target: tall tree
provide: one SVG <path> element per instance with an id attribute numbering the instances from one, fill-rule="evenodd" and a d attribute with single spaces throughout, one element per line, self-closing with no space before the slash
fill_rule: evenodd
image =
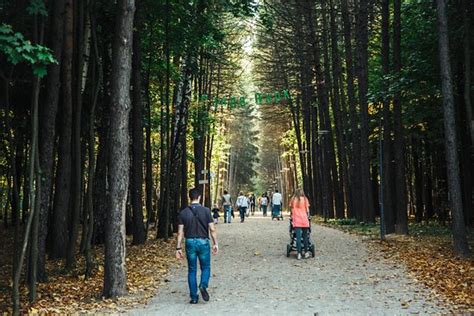
<path id="1" fill-rule="evenodd" d="M 41 203 L 39 211 L 38 264 L 38 280 L 43 283 L 47 278 L 45 267 L 46 259 L 46 240 L 48 229 L 48 223 L 53 175 L 54 146 L 56 119 L 59 98 L 59 94 L 61 83 L 60 79 L 61 61 L 63 46 L 63 23 L 64 0 L 54 0 L 54 7 L 51 32 L 52 49 L 55 59 L 59 62 L 56 64 L 51 64 L 48 68 L 48 74 L 46 88 L 45 106 L 42 106 L 40 110 L 39 131 L 39 151 L 40 167 L 42 172 L 40 197 Z"/>
<path id="2" fill-rule="evenodd" d="M 135 15 L 135 30 L 133 36 L 132 80 L 133 92 L 131 122 L 132 144 L 131 188 L 130 187 L 133 212 L 133 244 L 143 244 L 146 239 L 145 228 L 143 220 L 143 202 L 142 198 L 143 188 L 143 156 L 144 152 L 143 121 L 142 83 L 141 60 L 141 38 L 140 33 L 143 29 L 141 14 L 141 4 L 137 4 Z"/>
<path id="3" fill-rule="evenodd" d="M 390 34 L 389 30 L 390 18 L 390 0 L 382 0 L 381 7 L 382 22 L 381 35 L 381 55 L 382 71 L 385 79 L 383 79 L 385 96 L 383 99 L 383 141 L 383 175 L 381 179 L 381 184 L 383 191 L 383 205 L 385 217 L 385 229 L 386 233 L 393 233 L 395 230 L 395 217 L 392 198 L 393 190 L 392 184 L 394 183 L 392 177 L 392 137 L 392 119 L 390 107 L 391 105 L 388 88 L 389 88 L 389 82 L 388 77 L 390 73 Z"/>
<path id="4" fill-rule="evenodd" d="M 64 31 L 64 43 L 62 69 L 63 83 L 62 87 L 63 95 L 63 101 L 60 113 L 61 119 L 60 134 L 58 148 L 58 162 L 56 174 L 56 183 L 54 199 L 53 226 L 53 239 L 52 256 L 58 258 L 65 258 L 68 244 L 68 211 L 70 204 L 71 174 L 71 152 L 72 124 L 73 82 L 72 78 L 74 39 L 74 35 L 73 31 L 74 27 L 74 5 L 73 0 L 65 0 Z"/>
<path id="5" fill-rule="evenodd" d="M 361 161 L 360 142 L 360 130 L 358 126 L 357 111 L 357 103 L 355 89 L 355 70 L 353 57 L 352 40 L 352 24 L 347 0 L 340 0 L 342 14 L 344 41 L 344 48 L 347 82 L 347 93 L 349 104 L 350 127 L 351 129 L 351 151 L 350 168 L 349 170 L 350 174 L 352 191 L 351 198 L 353 202 L 353 209 L 348 210 L 349 216 L 355 217 L 361 219 L 362 212 L 361 189 L 361 174 L 359 166 Z"/>
<path id="6" fill-rule="evenodd" d="M 396 225 L 395 229 L 398 234 L 408 234 L 407 196 L 406 191 L 405 143 L 404 136 L 404 131 L 402 119 L 402 113 L 400 101 L 400 92 L 396 92 L 393 100 L 394 122 L 394 158 L 396 167 L 395 170 L 395 187 Z M 401 70 L 401 0 L 394 0 L 393 23 L 393 63 L 394 71 L 397 76 L 400 76 Z"/>
<path id="7" fill-rule="evenodd" d="M 72 270 L 76 264 L 76 246 L 79 233 L 79 222 L 81 210 L 83 182 L 83 155 L 81 139 L 82 107 L 82 93 L 84 70 L 85 63 L 84 58 L 87 39 L 85 33 L 85 1 L 79 1 L 76 6 L 75 22 L 76 40 L 77 44 L 75 48 L 76 54 L 74 74 L 75 78 L 74 93 L 72 131 L 72 140 L 71 144 L 72 152 L 71 192 L 70 199 L 70 218 L 69 225 L 70 229 L 68 243 L 66 259 L 66 270 Z"/>
<path id="8" fill-rule="evenodd" d="M 455 112 L 453 92 L 452 77 L 449 53 L 448 24 L 446 13 L 446 5 L 445 0 L 436 0 L 438 23 L 438 30 L 439 36 L 438 40 L 442 90 L 443 96 L 444 129 L 445 133 L 445 147 L 447 167 L 448 186 L 450 197 L 451 212 L 453 220 L 453 238 L 454 250 L 457 255 L 464 257 L 468 257 L 470 253 L 466 235 L 466 229 L 463 214 L 463 209 L 460 176 L 458 150 L 458 142 L 457 138 Z"/>
<path id="9" fill-rule="evenodd" d="M 116 297 L 125 294 L 126 289 L 125 244 L 126 240 L 125 227 L 125 216 L 127 196 L 129 181 L 129 138 L 130 86 L 134 18 L 135 0 L 118 0 L 116 7 L 116 13 L 112 63 L 110 125 L 109 137 L 110 147 L 108 180 L 110 192 L 107 207 L 107 222 L 106 226 L 104 284 L 103 293 L 104 297 Z"/>
<path id="10" fill-rule="evenodd" d="M 373 196 L 370 181 L 370 166 L 369 131 L 368 92 L 368 21 L 369 15 L 368 8 L 369 0 L 359 0 L 357 5 L 356 26 L 356 41 L 357 63 L 357 72 L 359 92 L 359 102 L 361 118 L 360 139 L 360 160 L 362 212 L 362 219 L 366 222 L 373 222 L 375 219 L 373 200 Z"/>

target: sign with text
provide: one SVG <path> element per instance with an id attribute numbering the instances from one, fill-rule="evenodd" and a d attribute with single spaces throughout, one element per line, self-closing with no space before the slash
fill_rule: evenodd
<path id="1" fill-rule="evenodd" d="M 291 99 L 290 95 L 289 90 L 284 90 L 280 91 L 276 91 L 272 93 L 266 93 L 256 92 L 254 96 L 256 105 L 272 105 L 285 103 Z M 226 107 L 230 109 L 233 109 L 237 107 L 244 107 L 248 104 L 245 96 L 231 96 L 229 97 L 221 97 L 223 98 L 214 97 L 212 100 L 212 104 L 215 110 L 219 107 Z M 199 102 L 204 102 L 209 101 L 209 95 L 203 94 L 200 98 Z"/>

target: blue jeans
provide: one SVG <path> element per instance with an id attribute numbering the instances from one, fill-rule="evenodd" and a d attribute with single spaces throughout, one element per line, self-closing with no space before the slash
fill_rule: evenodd
<path id="1" fill-rule="evenodd" d="M 231 223 L 231 206 L 229 205 L 224 205 L 224 223 Z"/>
<path id="2" fill-rule="evenodd" d="M 267 205 L 262 205 L 261 207 L 263 212 L 263 216 L 267 216 Z"/>
<path id="3" fill-rule="evenodd" d="M 303 237 L 304 248 L 304 252 L 307 252 L 309 247 L 308 246 L 309 241 L 308 236 L 308 234 L 309 228 L 302 228 L 298 227 L 296 228 L 295 229 L 296 237 L 296 241 L 297 253 L 302 253 L 301 250 L 301 240 Z"/>
<path id="4" fill-rule="evenodd" d="M 281 210 L 281 205 L 272 205 L 272 215 L 275 216 L 280 216 Z"/>
<path id="5" fill-rule="evenodd" d="M 192 300 L 197 300 L 199 296 L 198 294 L 197 275 L 197 260 L 199 259 L 201 271 L 201 277 L 200 281 L 199 288 L 203 288 L 207 289 L 210 277 L 211 263 L 210 244 L 208 239 L 196 238 L 186 239 L 186 253 L 188 265 L 188 283 L 190 291 L 190 296 Z"/>
<path id="6" fill-rule="evenodd" d="M 239 207 L 241 222 L 244 222 L 245 217 L 247 209 L 247 207 Z"/>

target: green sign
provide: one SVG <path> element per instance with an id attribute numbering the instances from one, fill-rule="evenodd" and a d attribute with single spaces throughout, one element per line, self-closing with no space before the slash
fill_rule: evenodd
<path id="1" fill-rule="evenodd" d="M 291 98 L 288 90 L 281 91 L 276 91 L 273 93 L 265 93 L 255 92 L 255 104 L 259 105 L 263 105 L 280 104 L 287 101 Z M 212 105 L 216 111 L 218 107 L 228 107 L 229 109 L 233 109 L 237 107 L 245 107 L 247 104 L 245 96 L 239 96 L 241 97 L 233 96 L 228 97 L 224 97 L 220 98 L 214 97 L 212 101 Z M 208 95 L 204 94 L 200 98 L 200 102 L 204 102 L 209 100 Z"/>

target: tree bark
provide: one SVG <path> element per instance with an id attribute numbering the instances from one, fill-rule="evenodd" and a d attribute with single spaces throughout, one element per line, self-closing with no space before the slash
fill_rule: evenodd
<path id="1" fill-rule="evenodd" d="M 412 140 L 412 155 L 413 159 L 414 179 L 415 191 L 415 218 L 416 222 L 421 223 L 423 219 L 424 210 L 423 199 L 423 165 L 421 159 L 420 151 L 422 147 L 420 141 Z"/>
<path id="2" fill-rule="evenodd" d="M 177 179 L 179 168 L 185 166 L 182 161 L 183 157 L 182 151 L 187 150 L 184 146 L 183 140 L 186 130 L 187 120 L 191 94 L 191 77 L 192 71 L 190 63 L 190 56 L 188 55 L 182 60 L 181 71 L 181 77 L 177 86 L 176 101 L 176 107 L 172 138 L 171 149 L 169 152 L 169 167 L 167 171 L 168 177 L 168 182 L 164 192 L 161 192 L 161 198 L 164 199 L 163 204 L 163 208 L 160 213 L 158 228 L 157 238 L 168 239 L 171 224 L 170 211 L 172 206 L 177 204 L 181 194 L 179 184 L 181 179 Z"/>
<path id="3" fill-rule="evenodd" d="M 349 110 L 351 134 L 351 140 L 352 146 L 350 164 L 351 193 L 351 199 L 353 203 L 353 209 L 348 209 L 348 216 L 362 219 L 361 186 L 360 162 L 361 158 L 360 153 L 360 130 L 358 126 L 357 111 L 355 92 L 355 74 L 352 47 L 352 33 L 351 26 L 352 24 L 347 0 L 340 0 L 344 30 L 344 41 L 347 84 L 347 92 L 349 104 Z"/>
<path id="4" fill-rule="evenodd" d="M 385 226 L 385 233 L 389 234 L 395 232 L 395 211 L 393 207 L 393 201 L 392 197 L 394 190 L 393 186 L 392 161 L 392 117 L 390 107 L 391 104 L 389 95 L 389 89 L 390 83 L 387 78 L 383 78 L 384 87 L 383 112 L 383 122 L 382 126 L 383 130 L 383 161 L 381 162 L 383 167 L 383 175 L 381 180 L 381 184 L 384 190 L 382 203 L 383 203 Z M 382 64 L 382 71 L 384 76 L 388 76 L 390 73 L 390 36 L 389 29 L 390 19 L 389 0 L 382 0 L 382 50 L 381 54 Z"/>
<path id="5" fill-rule="evenodd" d="M 143 29 L 141 19 L 141 7 L 138 3 L 135 13 L 135 25 L 133 37 L 132 80 L 133 90 L 132 109 L 131 113 L 132 147 L 131 190 L 131 198 L 133 214 L 133 245 L 143 244 L 146 240 L 145 228 L 143 218 L 143 202 L 142 198 L 143 190 L 143 156 L 144 152 L 143 121 L 142 83 L 141 62 L 141 38 L 140 33 Z"/>
<path id="6" fill-rule="evenodd" d="M 113 50 L 111 88 L 110 130 L 109 135 L 110 148 L 108 180 L 110 187 L 110 194 L 108 200 L 108 220 L 106 226 L 104 283 L 103 296 L 108 297 L 117 297 L 125 294 L 127 277 L 125 263 L 125 212 L 129 180 L 128 181 L 129 165 L 129 137 L 130 87 L 133 32 L 133 23 L 135 7 L 135 0 L 118 0 L 116 7 L 116 20 Z"/>
<path id="7" fill-rule="evenodd" d="M 48 66 L 48 71 L 45 106 L 42 106 L 40 111 L 39 132 L 39 152 L 40 166 L 42 173 L 41 182 L 41 189 L 39 193 L 41 201 L 39 212 L 38 261 L 38 265 L 37 278 L 39 282 L 43 282 L 47 281 L 47 277 L 45 268 L 46 254 L 46 240 L 47 238 L 51 191 L 52 190 L 54 149 L 56 118 L 58 106 L 59 92 L 61 85 L 60 78 L 61 62 L 63 46 L 63 27 L 64 0 L 55 0 L 52 26 L 51 33 L 51 46 L 53 54 L 59 64 L 52 64 Z"/>
<path id="8" fill-rule="evenodd" d="M 70 209 L 70 230 L 69 237 L 66 260 L 66 270 L 70 271 L 76 266 L 76 246 L 79 233 L 79 219 L 81 211 L 81 205 L 83 189 L 83 184 L 82 159 L 83 153 L 81 143 L 81 128 L 82 106 L 82 91 L 84 64 L 85 42 L 84 27 L 85 16 L 84 11 L 84 1 L 79 1 L 76 5 L 76 22 L 77 44 L 74 50 L 77 50 L 76 61 L 76 70 L 74 74 L 76 78 L 75 82 L 73 119 L 72 140 L 72 163 Z"/>
<path id="9" fill-rule="evenodd" d="M 87 220 L 85 220 L 83 225 L 87 225 L 87 233 L 85 241 L 85 247 L 84 251 L 86 260 L 85 279 L 91 277 L 94 264 L 92 245 L 92 241 L 94 233 L 95 214 L 94 205 L 94 192 L 96 160 L 95 153 L 95 119 L 97 103 L 100 89 L 103 82 L 102 65 L 99 54 L 96 21 L 95 8 L 93 5 L 88 12 L 91 23 L 91 44 L 93 53 L 92 66 L 91 65 L 92 79 L 91 81 L 93 88 L 91 96 L 91 106 L 89 116 L 88 145 L 88 166 L 87 189 L 85 207 Z"/>
<path id="10" fill-rule="evenodd" d="M 343 95 L 341 81 L 342 74 L 341 61 L 339 56 L 338 41 L 338 31 L 336 23 L 336 14 L 333 0 L 330 0 L 330 22 L 331 44 L 332 67 L 333 75 L 333 100 L 332 105 L 335 118 L 335 127 L 339 168 L 342 186 L 342 201 L 346 206 L 346 210 L 352 209 L 352 202 L 350 198 L 351 187 L 349 181 L 348 172 L 346 145 L 347 145 L 345 131 L 347 130 L 346 121 L 347 114 L 345 110 L 345 107 L 342 96 Z M 345 209 L 340 210 L 336 207 L 336 218 L 345 218 Z"/>
<path id="11" fill-rule="evenodd" d="M 146 170 L 145 180 L 146 186 L 146 212 L 147 216 L 146 227 L 146 233 L 148 233 L 148 229 L 149 225 L 155 221 L 155 209 L 153 203 L 153 194 L 154 190 L 153 181 L 153 156 L 152 152 L 151 135 L 151 126 L 152 122 L 151 117 L 151 108 L 152 108 L 150 92 L 150 83 L 151 61 L 151 55 L 148 61 L 148 67 L 146 77 L 145 92 L 146 90 L 146 117 L 147 115 L 145 131 L 146 137 L 145 143 L 146 151 L 146 156 L 145 160 Z M 162 140 L 163 135 L 161 127 L 160 130 L 160 140 Z M 164 117 L 160 116 L 160 121 Z M 161 108 L 162 110 L 163 103 L 162 101 Z M 159 94 L 162 96 L 163 92 Z M 160 154 L 160 160 L 162 157 Z"/>
<path id="12" fill-rule="evenodd" d="M 62 71 L 63 81 L 63 102 L 61 110 L 61 122 L 60 135 L 58 149 L 58 162 L 56 174 L 56 183 L 54 199 L 53 226 L 52 250 L 51 255 L 55 258 L 64 258 L 66 255 L 69 237 L 68 226 L 68 210 L 70 205 L 71 173 L 71 158 L 72 108 L 73 97 L 72 92 L 72 71 L 74 42 L 73 23 L 73 0 L 65 0 L 64 33 L 64 41 Z"/>
<path id="13" fill-rule="evenodd" d="M 456 255 L 467 258 L 470 254 L 466 233 L 466 229 L 464 221 L 460 179 L 459 162 L 457 142 L 455 113 L 453 92 L 451 68 L 449 54 L 448 23 L 447 21 L 445 0 L 436 0 L 437 7 L 438 27 L 439 38 L 438 37 L 441 78 L 442 91 L 443 95 L 443 109 L 445 136 L 445 145 L 447 168 L 448 187 L 450 195 L 450 202 L 452 218 L 453 240 L 454 251 Z"/>
<path id="14" fill-rule="evenodd" d="M 471 94 L 471 45 L 472 37 L 471 33 L 472 3 L 468 0 L 462 0 L 463 24 L 463 36 L 464 44 L 463 42 L 464 58 L 464 85 L 463 94 L 466 112 L 467 129 L 470 136 L 471 144 L 474 144 L 474 125 L 472 109 Z M 472 216 L 474 216 L 474 212 L 471 212 Z"/>
<path id="15" fill-rule="evenodd" d="M 364 222 L 374 222 L 375 217 L 373 201 L 373 197 L 370 180 L 370 153 L 368 140 L 369 134 L 369 126 L 368 99 L 367 95 L 368 91 L 368 0 L 358 0 L 358 9 L 356 19 L 357 72 L 359 92 L 359 103 L 361 115 L 360 154 L 361 187 L 362 213 L 362 218 Z"/>
<path id="16" fill-rule="evenodd" d="M 465 111 L 466 115 L 465 120 L 466 124 L 465 129 L 467 148 L 463 148 L 463 160 L 464 170 L 470 169 L 469 175 L 472 173 L 472 147 L 474 143 L 474 124 L 472 111 L 471 92 L 471 40 L 472 34 L 471 30 L 472 6 L 468 0 L 462 0 L 464 43 L 463 42 L 464 60 L 464 69 L 463 73 L 464 77 L 464 83 L 463 92 Z M 463 194 L 465 202 L 464 203 L 466 225 L 470 225 L 474 223 L 474 212 L 472 198 L 472 178 L 465 175 L 463 182 L 464 191 Z"/>
<path id="17" fill-rule="evenodd" d="M 393 100 L 394 122 L 394 146 L 395 174 L 395 202 L 396 222 L 395 229 L 397 234 L 408 234 L 407 196 L 406 189 L 406 173 L 405 148 L 404 129 L 402 119 L 402 111 L 400 101 L 400 93 L 396 92 Z M 394 6 L 393 37 L 393 63 L 394 71 L 397 76 L 400 76 L 401 68 L 401 0 L 394 0 Z"/>

